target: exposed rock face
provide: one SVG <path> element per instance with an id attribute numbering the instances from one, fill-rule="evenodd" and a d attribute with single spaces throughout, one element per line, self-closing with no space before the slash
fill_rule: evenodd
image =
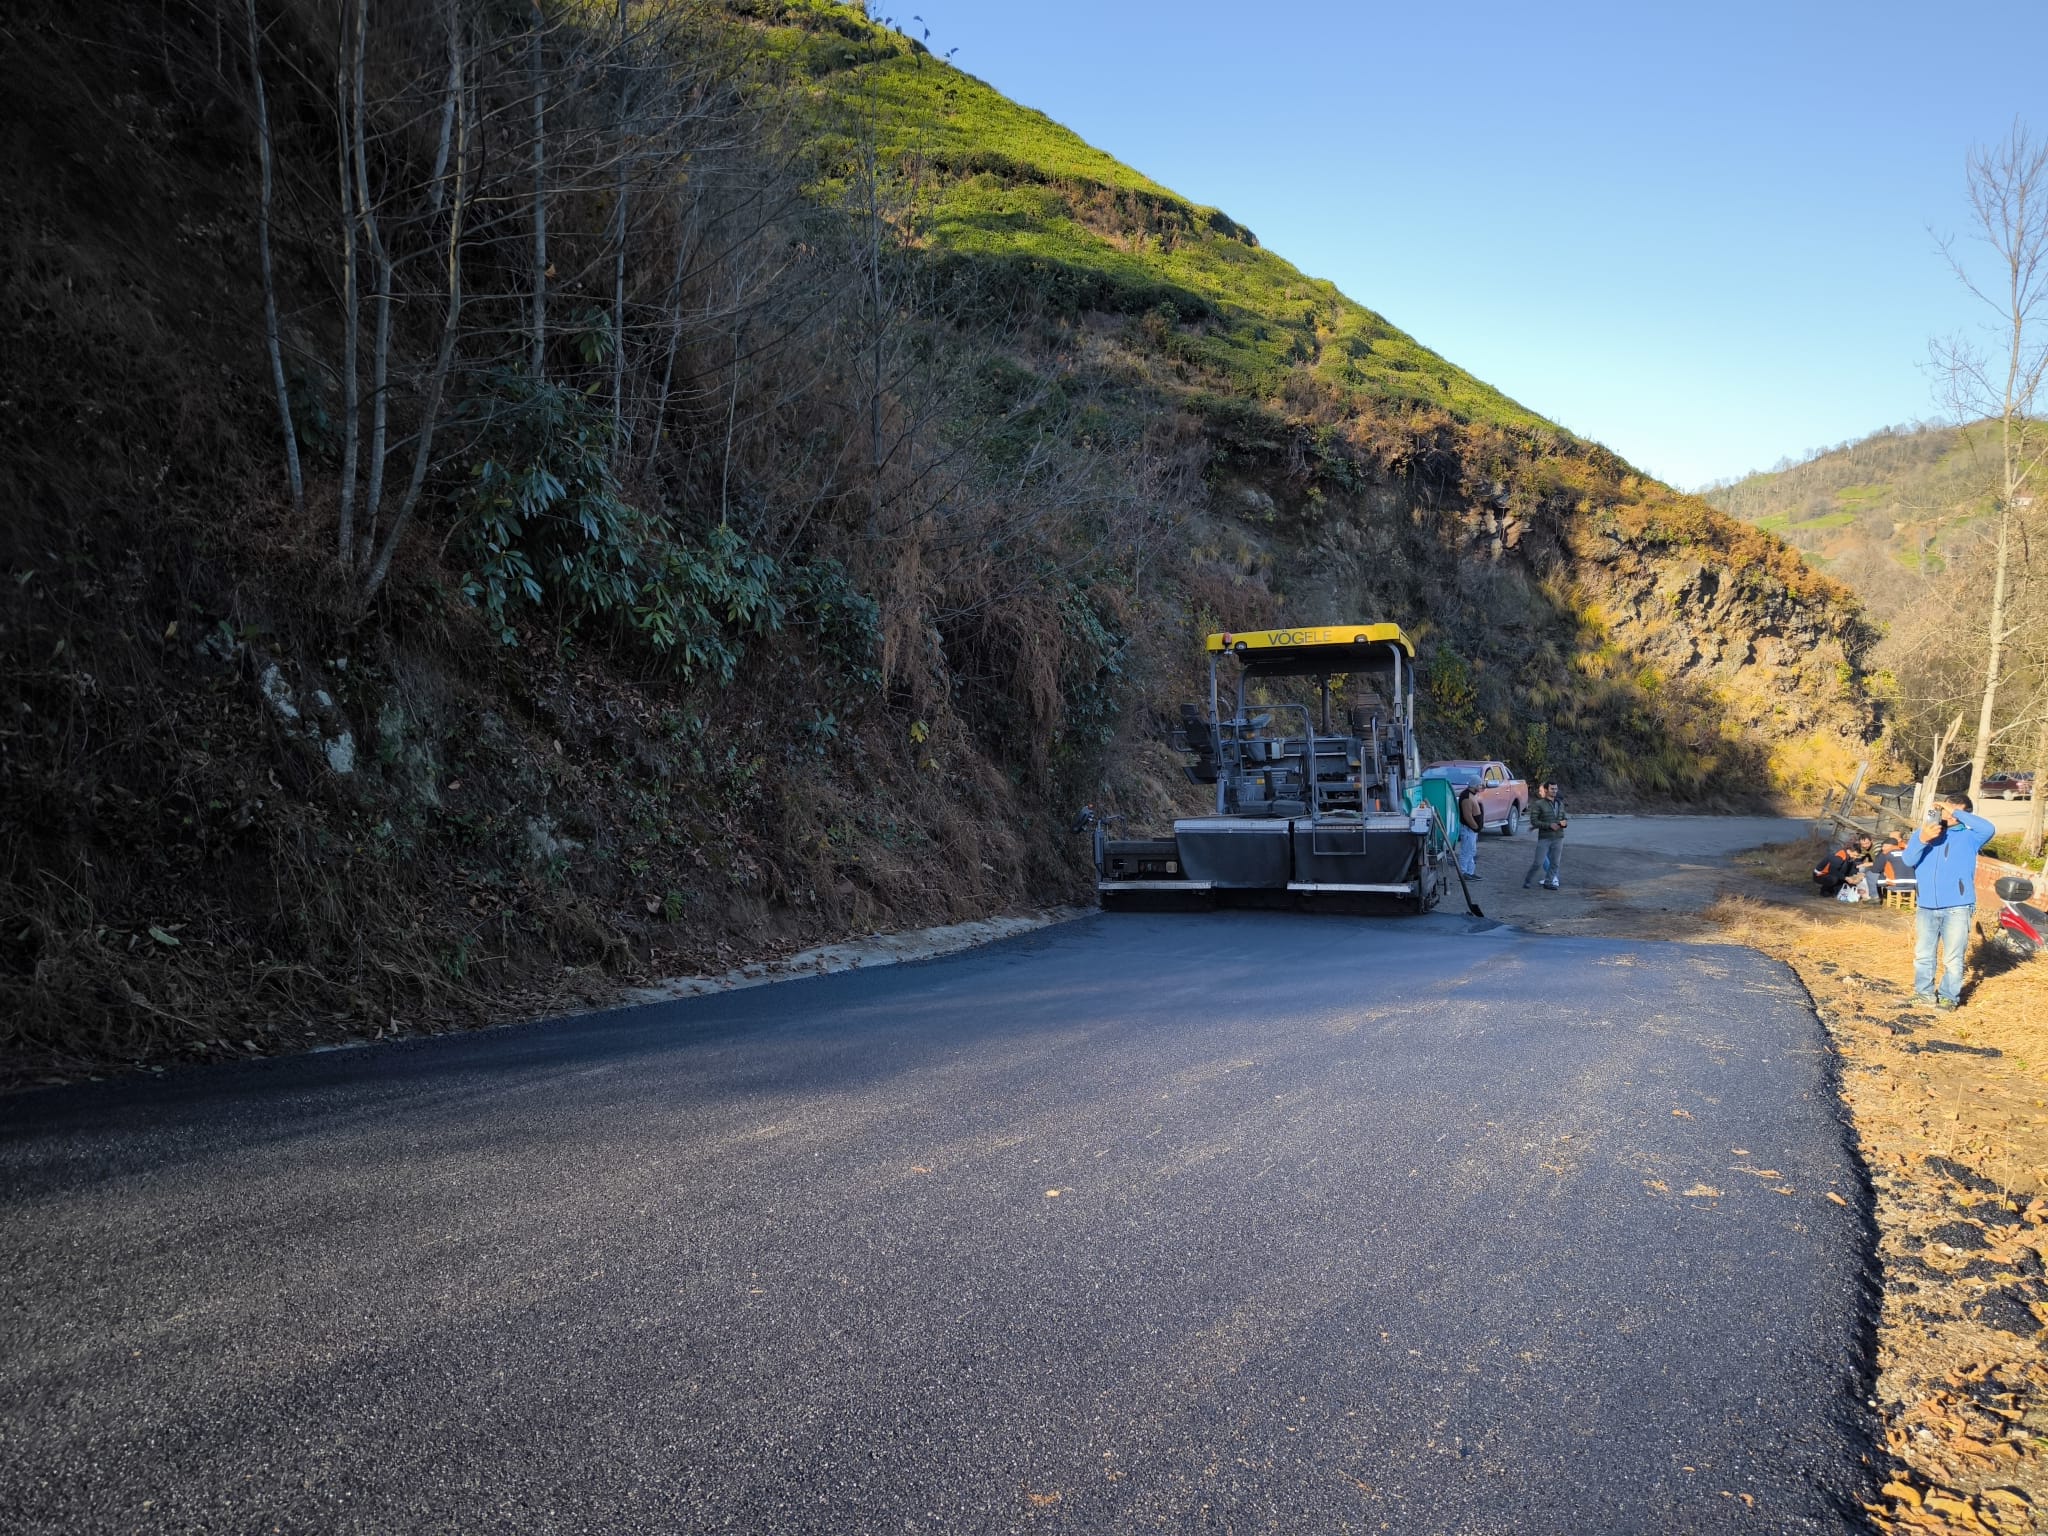
<path id="1" fill-rule="evenodd" d="M 1733 723 L 1776 743 L 1819 734 L 1852 753 L 1875 740 L 1880 724 L 1875 706 L 1856 686 L 1875 636 L 1857 609 L 1834 594 L 1799 594 L 1754 570 L 1619 546 L 1580 576 L 1582 583 L 1607 589 L 1611 634 L 1625 648 L 1655 665 L 1668 677 L 1714 689 Z"/>
<path id="2" fill-rule="evenodd" d="M 1257 482 L 1242 473 L 1216 486 L 1211 508 L 1252 549 L 1235 562 L 1243 573 L 1267 573 L 1268 599 L 1282 616 L 1398 618 L 1422 643 L 1424 678 L 1438 688 L 1429 725 L 1432 747 L 1529 759 L 1531 767 L 1619 797 L 1730 801 L 1811 794 L 1869 756 L 1883 724 L 1862 680 L 1874 633 L 1847 590 L 1808 569 L 1779 542 L 1733 523 L 1696 501 L 1568 448 L 1556 458 L 1530 457 L 1498 473 L 1428 476 L 1376 466 L 1334 495 L 1278 473 Z"/>

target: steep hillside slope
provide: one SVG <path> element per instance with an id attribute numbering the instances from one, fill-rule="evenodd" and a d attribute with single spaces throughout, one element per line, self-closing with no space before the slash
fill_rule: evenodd
<path id="1" fill-rule="evenodd" d="M 1741 796 L 1825 779 L 1873 730 L 1857 680 L 1871 636 L 1846 589 L 1801 568 L 1782 546 L 1647 478 L 1455 367 L 1327 283 L 1303 275 L 1221 210 L 1199 206 L 1108 158 L 1060 126 L 826 0 L 758 0 L 745 6 L 813 107 L 828 173 L 853 174 L 867 142 L 902 171 L 898 224 L 917 246 L 1031 297 L 1035 312 L 1069 322 L 1079 334 L 1057 344 L 1058 363 L 1084 373 L 1132 372 L 1148 387 L 1127 402 L 1138 416 L 1177 411 L 1200 436 L 1204 494 L 1190 498 L 1190 554 L 1220 556 L 1241 608 L 1292 617 L 1364 610 L 1395 615 L 1430 641 L 1445 749 L 1491 745 L 1615 795 Z M 1227 604 L 1209 614 L 1220 625 L 1249 623 Z"/>
<path id="2" fill-rule="evenodd" d="M 738 0 L 722 11 L 636 1 L 630 35 L 608 38 L 609 7 L 527 13 L 462 1 L 452 46 L 433 7 L 372 5 L 361 111 L 336 111 L 332 17 L 309 0 L 259 2 L 277 185 L 270 216 L 281 362 L 266 363 L 257 117 L 240 5 L 109 0 L 90 40 L 48 0 L 23 8 L 0 67 L 0 260 L 0 421 L 7 433 L 0 549 L 0 1073 L 19 1077 L 182 1060 L 503 1015 L 783 945 L 1086 894 L 1084 852 L 1063 830 L 1084 799 L 1163 818 L 1188 792 L 1161 737 L 1206 629 L 1360 616 L 1398 619 L 1422 640 L 1433 745 L 1503 752 L 1591 797 L 1729 802 L 1800 789 L 1852 762 L 1879 724 L 1860 684 L 1868 633 L 1850 596 L 1783 546 L 1549 425 L 1269 251 L 1221 212 L 1192 205 L 843 6 Z M 278 374 L 304 481 L 293 496 L 281 443 Z M 341 196 L 333 170 L 356 121 L 367 141 Z M 378 525 L 368 484 L 377 465 L 401 514 Z"/>
<path id="3" fill-rule="evenodd" d="M 1160 351 L 1183 372 L 1228 380 L 1253 395 L 1272 394 L 1287 384 L 1339 398 L 1440 406 L 1464 420 L 1543 430 L 1550 424 L 1430 350 L 1324 280 L 1307 277 L 1219 209 L 1196 205 L 1088 145 L 1071 131 L 920 50 L 920 45 L 869 26 L 830 0 L 735 7 L 763 18 L 766 44 L 814 109 L 824 189 L 840 188 L 858 172 L 865 139 L 903 176 L 900 225 L 918 244 L 996 273 L 1052 311 L 1150 319 Z"/>

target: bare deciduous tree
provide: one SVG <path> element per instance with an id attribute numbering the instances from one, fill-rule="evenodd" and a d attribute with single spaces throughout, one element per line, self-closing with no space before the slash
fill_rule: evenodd
<path id="1" fill-rule="evenodd" d="M 546 119 L 546 67 L 544 49 L 546 20 L 537 0 L 531 5 L 530 82 L 532 121 L 532 264 L 530 370 L 535 379 L 545 375 L 546 306 L 549 269 L 547 242 Z"/>
<path id="2" fill-rule="evenodd" d="M 342 252 L 343 359 L 341 368 L 343 440 L 338 501 L 338 559 L 345 570 L 356 565 L 354 518 L 359 462 L 359 355 L 360 299 L 354 197 L 350 150 L 358 127 L 353 115 L 354 79 L 361 67 L 361 53 L 353 38 L 359 33 L 356 8 L 342 5 L 338 12 L 341 25 L 336 48 L 335 99 L 337 125 L 338 203 Z"/>
<path id="3" fill-rule="evenodd" d="M 260 183 L 258 229 L 258 255 L 264 300 L 266 346 L 283 437 L 289 484 L 295 514 L 304 514 L 304 491 L 302 469 L 282 354 L 271 237 L 274 147 L 262 66 L 261 35 L 254 0 L 245 0 L 249 58 L 255 105 Z"/>
<path id="4" fill-rule="evenodd" d="M 388 576 L 393 555 L 424 491 L 460 329 L 463 298 L 461 255 L 470 193 L 478 93 L 468 80 L 459 0 L 441 0 L 441 22 L 446 34 L 447 67 L 435 113 L 446 132 L 424 183 L 403 178 L 404 155 L 380 131 L 378 117 L 388 104 L 371 92 L 369 58 L 371 19 L 367 0 L 342 6 L 336 77 L 337 119 L 340 126 L 338 211 L 342 240 L 342 462 L 337 521 L 339 562 L 365 601 L 376 593 Z M 441 332 L 433 361 L 414 387 L 420 402 L 410 437 L 412 467 L 385 526 L 387 469 L 408 442 L 392 439 L 393 403 L 398 392 L 393 359 L 400 256 L 393 243 L 408 230 L 423 231 L 440 269 L 442 295 Z M 372 274 L 373 329 L 370 341 L 369 433 L 364 443 L 361 394 L 362 262 L 366 255 Z M 445 241 L 431 234 L 435 224 L 445 217 Z"/>
<path id="5" fill-rule="evenodd" d="M 443 267 L 445 303 L 438 350 L 426 383 L 415 439 L 413 468 L 389 529 L 362 586 L 365 599 L 374 596 L 387 578 L 396 549 L 418 505 L 432 461 L 432 451 L 457 344 L 464 300 L 462 258 L 464 220 L 469 198 L 472 130 L 476 115 L 474 91 L 465 97 L 461 29 L 456 0 L 446 0 L 445 9 L 450 42 L 450 69 L 447 86 L 448 108 L 443 120 L 456 123 L 452 193 L 448 200 L 448 220 Z"/>
<path id="6" fill-rule="evenodd" d="M 1963 286 L 1998 318 L 1986 327 L 1995 345 L 1986 349 L 1960 337 L 1933 344 L 1933 359 L 1949 406 L 1959 421 L 1997 420 L 2001 453 L 1995 490 L 1997 524 L 1991 586 L 1985 622 L 1986 645 L 1969 787 L 1973 795 L 1980 791 L 1992 743 L 2006 647 L 2016 631 L 2010 602 L 2039 470 L 2048 442 L 2034 413 L 2048 359 L 2043 306 L 2048 303 L 2048 145 L 2039 142 L 2017 121 L 1999 144 L 1972 151 L 1966 168 L 1973 240 L 1991 251 L 1990 275 L 1980 278 L 1950 239 L 1942 242 L 1943 251 Z"/>
<path id="7" fill-rule="evenodd" d="M 623 456 L 629 435 L 625 406 L 626 334 L 626 303 L 629 225 L 628 216 L 632 158 L 629 147 L 632 131 L 628 15 L 628 0 L 618 0 L 613 65 L 617 96 L 614 203 L 614 278 L 612 312 L 612 390 L 614 453 Z"/>

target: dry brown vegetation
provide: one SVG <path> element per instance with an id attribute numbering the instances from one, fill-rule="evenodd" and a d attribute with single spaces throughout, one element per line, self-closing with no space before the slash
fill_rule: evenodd
<path id="1" fill-rule="evenodd" d="M 2035 1531 L 2048 1503 L 2048 1158 L 2048 959 L 2014 965 L 1981 939 L 1997 907 L 1986 865 L 1962 1008 L 1946 1015 L 1911 1002 L 1912 922 L 1903 910 L 1816 900 L 1809 877 L 1817 845 L 1798 843 L 1738 856 L 1717 899 L 1693 916 L 1616 915 L 1636 934 L 1744 944 L 1787 962 L 1809 990 L 1842 1063 L 1841 1090 L 1875 1194 L 1881 1291 L 1877 1397 L 1885 1448 L 1894 1460 L 1874 1521 L 1886 1531 Z"/>

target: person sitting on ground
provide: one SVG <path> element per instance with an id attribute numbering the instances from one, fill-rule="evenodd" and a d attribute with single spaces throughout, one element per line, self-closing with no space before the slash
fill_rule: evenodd
<path id="1" fill-rule="evenodd" d="M 1819 887 L 1821 895 L 1826 898 L 1836 898 L 1844 885 L 1856 877 L 1863 862 L 1869 858 L 1873 847 L 1873 839 L 1867 834 L 1860 834 L 1851 843 L 1836 851 L 1813 870 L 1813 877 Z"/>
<path id="2" fill-rule="evenodd" d="M 1906 832 L 1900 831 L 1891 835 L 1875 855 L 1875 862 L 1866 876 L 1874 897 L 1900 886 L 1910 889 L 1915 883 L 1914 871 L 1905 863 L 1903 855 L 1909 837 Z"/>

